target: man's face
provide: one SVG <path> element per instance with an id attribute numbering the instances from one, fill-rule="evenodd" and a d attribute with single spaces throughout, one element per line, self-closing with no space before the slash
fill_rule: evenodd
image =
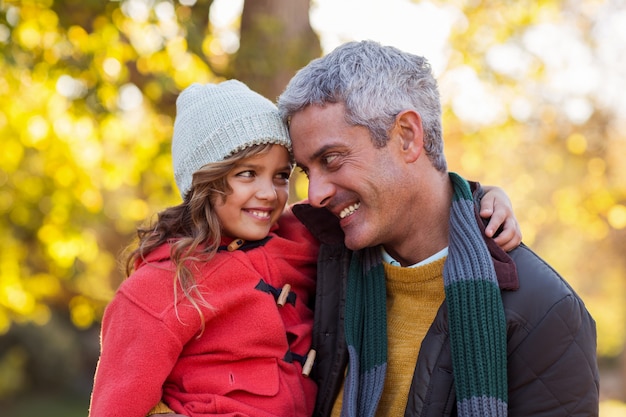
<path id="1" fill-rule="evenodd" d="M 366 128 L 359 126 L 351 126 L 344 119 L 345 112 L 343 104 L 327 104 L 323 106 L 312 105 L 297 113 L 291 119 L 290 130 L 296 162 L 309 178 L 308 197 L 313 206 L 326 208 L 340 219 L 340 224 L 345 234 L 345 243 L 348 248 L 355 250 L 387 243 L 398 236 L 400 225 L 397 221 L 403 214 L 403 209 L 396 198 L 403 192 L 401 162 L 395 149 L 396 144 L 390 143 L 384 148 L 375 148 Z"/>

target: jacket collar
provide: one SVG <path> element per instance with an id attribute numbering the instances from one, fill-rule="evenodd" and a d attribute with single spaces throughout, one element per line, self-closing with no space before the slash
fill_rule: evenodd
<path id="1" fill-rule="evenodd" d="M 324 208 L 316 208 L 305 202 L 293 205 L 292 209 L 294 214 L 321 243 L 332 245 L 342 244 L 344 240 L 344 233 L 339 225 L 339 221 L 334 215 Z M 517 271 L 515 264 L 512 258 L 494 242 L 494 240 L 485 236 L 485 229 L 486 225 L 485 220 L 480 217 L 478 209 L 478 205 L 476 205 L 475 215 L 484 239 L 492 258 L 499 284 L 500 289 L 505 290 L 517 290 L 519 287 L 519 283 Z M 482 197 L 482 189 L 479 184 L 470 182 L 475 197 Z"/>
<path id="2" fill-rule="evenodd" d="M 344 234 L 339 224 L 339 219 L 329 211 L 323 208 L 316 208 L 305 202 L 293 205 L 292 209 L 293 213 L 321 243 L 332 245 L 340 244 L 344 242 Z"/>
<path id="3" fill-rule="evenodd" d="M 485 231 L 488 220 L 480 217 L 479 210 L 479 204 L 474 204 L 474 214 L 484 240 L 491 255 L 501 291 L 502 290 L 519 290 L 519 281 L 516 266 L 512 258 L 501 248 L 497 245 L 493 239 L 486 236 Z M 469 181 L 475 202 L 479 202 L 484 194 L 484 191 L 479 183 Z"/>

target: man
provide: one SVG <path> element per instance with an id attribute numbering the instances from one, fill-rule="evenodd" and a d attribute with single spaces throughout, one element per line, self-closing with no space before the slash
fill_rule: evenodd
<path id="1" fill-rule="evenodd" d="M 523 244 L 508 254 L 499 248 L 475 211 L 474 198 L 479 199 L 482 189 L 447 170 L 443 147 L 439 93 L 429 65 L 424 58 L 369 41 L 348 43 L 301 69 L 278 99 L 278 107 L 289 127 L 296 161 L 309 178 L 309 205 L 295 206 L 294 212 L 322 242 L 319 259 L 313 347 L 318 355 L 312 374 L 320 386 L 314 416 L 570 416 L 593 416 L 598 414 L 598 378 L 595 323 L 579 297 L 551 267 Z"/>

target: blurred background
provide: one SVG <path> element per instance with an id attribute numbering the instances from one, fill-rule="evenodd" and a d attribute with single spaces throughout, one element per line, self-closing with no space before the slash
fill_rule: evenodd
<path id="1" fill-rule="evenodd" d="M 597 322 L 603 417 L 626 416 L 626 255 L 626 114 L 626 2 L 617 0 L 528 1 L 292 0 L 0 0 L 0 325 L 0 408 L 2 416 L 86 416 L 99 346 L 99 327 L 103 309 L 124 277 L 121 270 L 122 250 L 133 241 L 135 227 L 167 206 L 180 203 L 172 176 L 169 152 L 177 93 L 194 82 L 214 82 L 238 77 L 274 101 L 296 70 L 344 41 L 369 38 L 428 57 L 438 78 L 444 105 L 444 135 L 450 169 L 478 182 L 502 186 L 511 197 L 526 243 L 564 275 L 586 303 Z M 306 179 L 295 175 L 291 201 L 306 197 Z"/>

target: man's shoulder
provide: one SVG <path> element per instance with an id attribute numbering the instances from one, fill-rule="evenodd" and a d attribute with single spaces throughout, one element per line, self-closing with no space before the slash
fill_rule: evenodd
<path id="1" fill-rule="evenodd" d="M 517 399 L 525 397 L 520 392 L 530 393 L 544 404 L 552 403 L 556 409 L 564 407 L 576 414 L 585 415 L 597 415 L 598 385 L 598 375 L 596 355 L 596 331 L 595 322 L 581 299 L 563 277 L 550 265 L 526 246 L 522 245 L 509 253 L 516 265 L 519 278 L 519 289 L 515 291 L 502 291 L 502 298 L 507 320 L 507 347 L 510 378 L 517 381 L 512 385 L 524 388 L 518 392 Z M 516 415 L 532 415 L 534 410 L 539 410 L 531 402 L 512 404 Z"/>
<path id="2" fill-rule="evenodd" d="M 584 311 L 584 305 L 580 298 L 565 279 L 547 262 L 526 246 L 522 245 L 508 253 L 515 263 L 519 280 L 519 289 L 515 291 L 502 291 L 502 298 L 505 310 L 526 321 L 530 324 L 541 320 L 556 306 L 560 304 L 579 304 Z"/>

